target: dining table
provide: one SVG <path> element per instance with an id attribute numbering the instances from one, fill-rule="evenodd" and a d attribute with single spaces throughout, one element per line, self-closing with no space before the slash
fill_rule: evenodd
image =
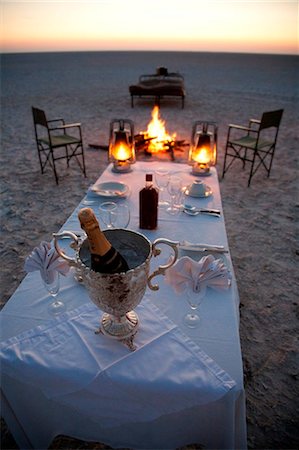
<path id="1" fill-rule="evenodd" d="M 207 289 L 198 311 L 201 320 L 196 328 L 189 328 L 182 319 L 190 309 L 184 293 L 177 293 L 162 274 L 157 277 L 158 291 L 146 288 L 144 296 L 135 310 L 139 318 L 139 328 L 134 340 L 137 349 L 133 351 L 121 342 L 94 331 L 99 328 L 102 312 L 90 299 L 87 291 L 73 266 L 66 276 L 61 276 L 61 284 L 58 296 L 66 306 L 66 312 L 52 317 L 46 307 L 51 300 L 41 281 L 39 270 L 28 273 L 0 313 L 1 327 L 1 391 L 2 415 L 20 448 L 47 449 L 56 436 L 63 435 L 87 441 L 101 442 L 114 448 L 147 449 L 174 449 L 192 444 L 204 449 L 247 449 L 246 412 L 242 358 L 239 330 L 239 295 L 228 242 L 217 170 L 212 166 L 209 174 L 201 179 L 208 188 L 206 196 L 193 197 L 188 194 L 190 185 L 197 179 L 187 163 L 150 160 L 137 161 L 128 173 L 116 173 L 111 163 L 87 191 L 61 228 L 50 232 L 71 231 L 80 235 L 81 230 L 77 212 L 86 206 L 93 209 L 102 226 L 99 205 L 107 200 L 128 205 L 130 210 L 130 221 L 127 229 L 140 233 L 152 242 L 161 237 L 177 243 L 179 259 L 186 255 L 196 262 L 210 254 L 224 263 L 230 278 L 230 286 L 224 290 Z M 183 188 L 176 202 L 178 209 L 177 214 L 169 214 L 164 206 L 158 208 L 158 224 L 156 230 L 139 229 L 139 192 L 144 187 L 146 174 L 155 174 L 161 167 L 172 175 L 180 176 Z M 170 259 L 172 250 L 162 248 L 161 254 L 150 259 L 150 272 Z M 198 208 L 219 209 L 220 216 L 203 213 L 187 215 L 182 208 L 185 203 Z M 100 187 L 107 182 L 120 183 L 126 187 L 124 193 L 101 192 Z M 74 250 L 65 238 L 64 251 L 72 254 Z"/>

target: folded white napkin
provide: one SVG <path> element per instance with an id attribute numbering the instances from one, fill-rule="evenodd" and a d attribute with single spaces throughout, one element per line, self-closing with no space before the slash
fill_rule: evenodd
<path id="1" fill-rule="evenodd" d="M 67 274 L 69 270 L 69 266 L 67 262 L 60 258 L 58 253 L 56 252 L 55 248 L 51 248 L 51 244 L 47 242 L 42 241 L 39 246 L 34 248 L 30 255 L 26 258 L 24 266 L 24 271 L 29 272 L 39 270 L 42 278 L 48 285 L 54 281 L 55 271 L 56 271 L 63 275 Z"/>
<path id="2" fill-rule="evenodd" d="M 185 256 L 177 260 L 175 264 L 166 271 L 165 282 L 172 286 L 172 287 L 177 294 L 180 294 L 187 289 L 191 289 L 195 292 L 204 292 L 208 286 L 209 287 L 217 290 L 228 289 L 231 277 L 228 269 L 221 259 L 215 259 L 213 255 L 208 255 L 203 257 L 198 261 L 196 261 L 187 256 Z"/>

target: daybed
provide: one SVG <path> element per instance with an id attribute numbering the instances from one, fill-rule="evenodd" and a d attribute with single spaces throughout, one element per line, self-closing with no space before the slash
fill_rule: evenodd
<path id="1" fill-rule="evenodd" d="M 158 68 L 156 74 L 146 75 L 140 75 L 138 84 L 129 86 L 129 90 L 131 95 L 131 106 L 134 107 L 134 96 L 142 97 L 146 96 L 150 96 L 155 97 L 155 100 L 158 105 L 160 104 L 160 99 L 166 96 L 177 97 L 181 97 L 182 103 L 182 108 L 184 108 L 185 89 L 184 84 L 184 78 L 181 74 L 177 73 L 168 73 L 168 70 L 165 68 Z"/>

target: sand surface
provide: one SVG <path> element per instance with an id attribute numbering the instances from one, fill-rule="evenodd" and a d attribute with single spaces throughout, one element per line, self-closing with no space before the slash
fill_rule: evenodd
<path id="1" fill-rule="evenodd" d="M 114 118 L 128 118 L 133 120 L 137 132 L 144 130 L 149 120 L 153 102 L 137 100 L 134 110 L 130 106 L 128 85 L 136 82 L 140 74 L 153 72 L 157 66 L 164 65 L 185 75 L 187 93 L 185 110 L 179 100 L 165 100 L 161 106 L 161 114 L 170 133 L 176 132 L 179 139 L 190 140 L 193 121 L 205 119 L 217 121 L 219 126 L 219 153 L 217 170 L 221 174 L 228 123 L 246 124 L 250 117 L 260 118 L 263 111 L 285 108 L 270 179 L 261 168 L 253 179 L 251 187 L 247 188 L 248 171 L 242 171 L 240 162 L 235 164 L 220 183 L 226 226 L 240 297 L 240 329 L 247 403 L 248 447 L 254 449 L 294 449 L 299 447 L 298 430 L 298 363 L 297 357 L 298 313 L 298 247 L 296 241 L 298 222 L 298 104 L 295 100 L 295 60 L 286 64 L 278 62 L 276 68 L 262 59 L 238 62 L 239 72 L 234 71 L 232 65 L 211 58 L 205 61 L 186 56 L 179 63 L 174 55 L 152 56 L 145 61 L 131 55 L 126 57 L 107 54 L 104 65 L 99 62 L 87 66 L 65 73 L 53 59 L 37 73 L 31 66 L 26 71 L 19 61 L 14 64 L 6 61 L 3 67 L 1 161 L 1 302 L 3 307 L 25 275 L 23 268 L 24 259 L 41 240 L 50 240 L 53 232 L 58 231 L 83 196 L 88 186 L 96 180 L 107 165 L 107 152 L 88 148 L 89 143 L 108 144 L 109 122 Z M 31 105 L 46 109 L 49 118 L 64 117 L 67 122 L 80 121 L 82 125 L 88 177 L 84 178 L 74 162 L 67 171 L 64 163 L 59 164 L 61 183 L 57 187 L 51 169 L 41 176 L 36 152 L 31 112 Z M 91 447 L 73 440 L 56 439 L 51 448 L 103 448 L 99 445 Z M 14 447 L 5 428 L 3 448 Z"/>

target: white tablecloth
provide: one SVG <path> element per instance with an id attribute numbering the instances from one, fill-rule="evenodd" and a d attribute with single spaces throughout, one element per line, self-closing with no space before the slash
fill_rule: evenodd
<path id="1" fill-rule="evenodd" d="M 229 255 L 225 258 L 233 276 L 232 286 L 228 291 L 216 292 L 208 289 L 206 297 L 200 308 L 201 323 L 199 328 L 191 330 L 183 325 L 182 318 L 189 308 L 182 296 L 175 295 L 159 276 L 160 291 L 154 292 L 147 290 L 143 300 L 136 310 L 140 318 L 140 330 L 136 337 L 137 351 L 132 353 L 119 343 L 93 332 L 99 322 L 101 313 L 90 301 L 84 287 L 75 281 L 72 273 L 63 280 L 60 295 L 68 308 L 67 313 L 55 319 L 48 318 L 46 306 L 49 300 L 37 273 L 28 274 L 1 313 L 2 341 L 2 387 L 5 418 L 20 445 L 24 447 L 46 448 L 56 434 L 66 434 L 83 439 L 100 441 L 112 446 L 151 449 L 175 448 L 195 441 L 207 448 L 246 448 L 245 406 L 241 354 L 238 330 L 238 294 Z M 115 180 L 127 183 L 131 189 L 131 195 L 125 201 L 131 205 L 131 220 L 129 228 L 143 233 L 152 241 L 158 237 L 228 246 L 223 218 L 201 215 L 192 218 L 182 213 L 174 217 L 160 210 L 158 230 L 148 231 L 138 229 L 138 192 L 143 187 L 146 173 L 152 173 L 161 162 L 142 163 L 137 162 L 132 173 L 119 175 L 112 172 L 110 167 L 102 174 L 101 181 Z M 217 174 L 213 168 L 212 175 L 204 180 L 213 190 L 213 195 L 205 199 L 188 198 L 188 203 L 222 209 Z M 179 172 L 185 185 L 193 180 L 188 166 L 174 163 L 161 163 L 175 173 Z M 80 226 L 77 217 L 77 209 L 86 205 L 82 202 L 63 226 L 63 230 L 80 231 Z M 152 268 L 168 257 L 167 252 L 158 260 L 152 260 Z M 103 198 L 91 197 L 96 201 L 92 206 L 96 211 Z"/>

